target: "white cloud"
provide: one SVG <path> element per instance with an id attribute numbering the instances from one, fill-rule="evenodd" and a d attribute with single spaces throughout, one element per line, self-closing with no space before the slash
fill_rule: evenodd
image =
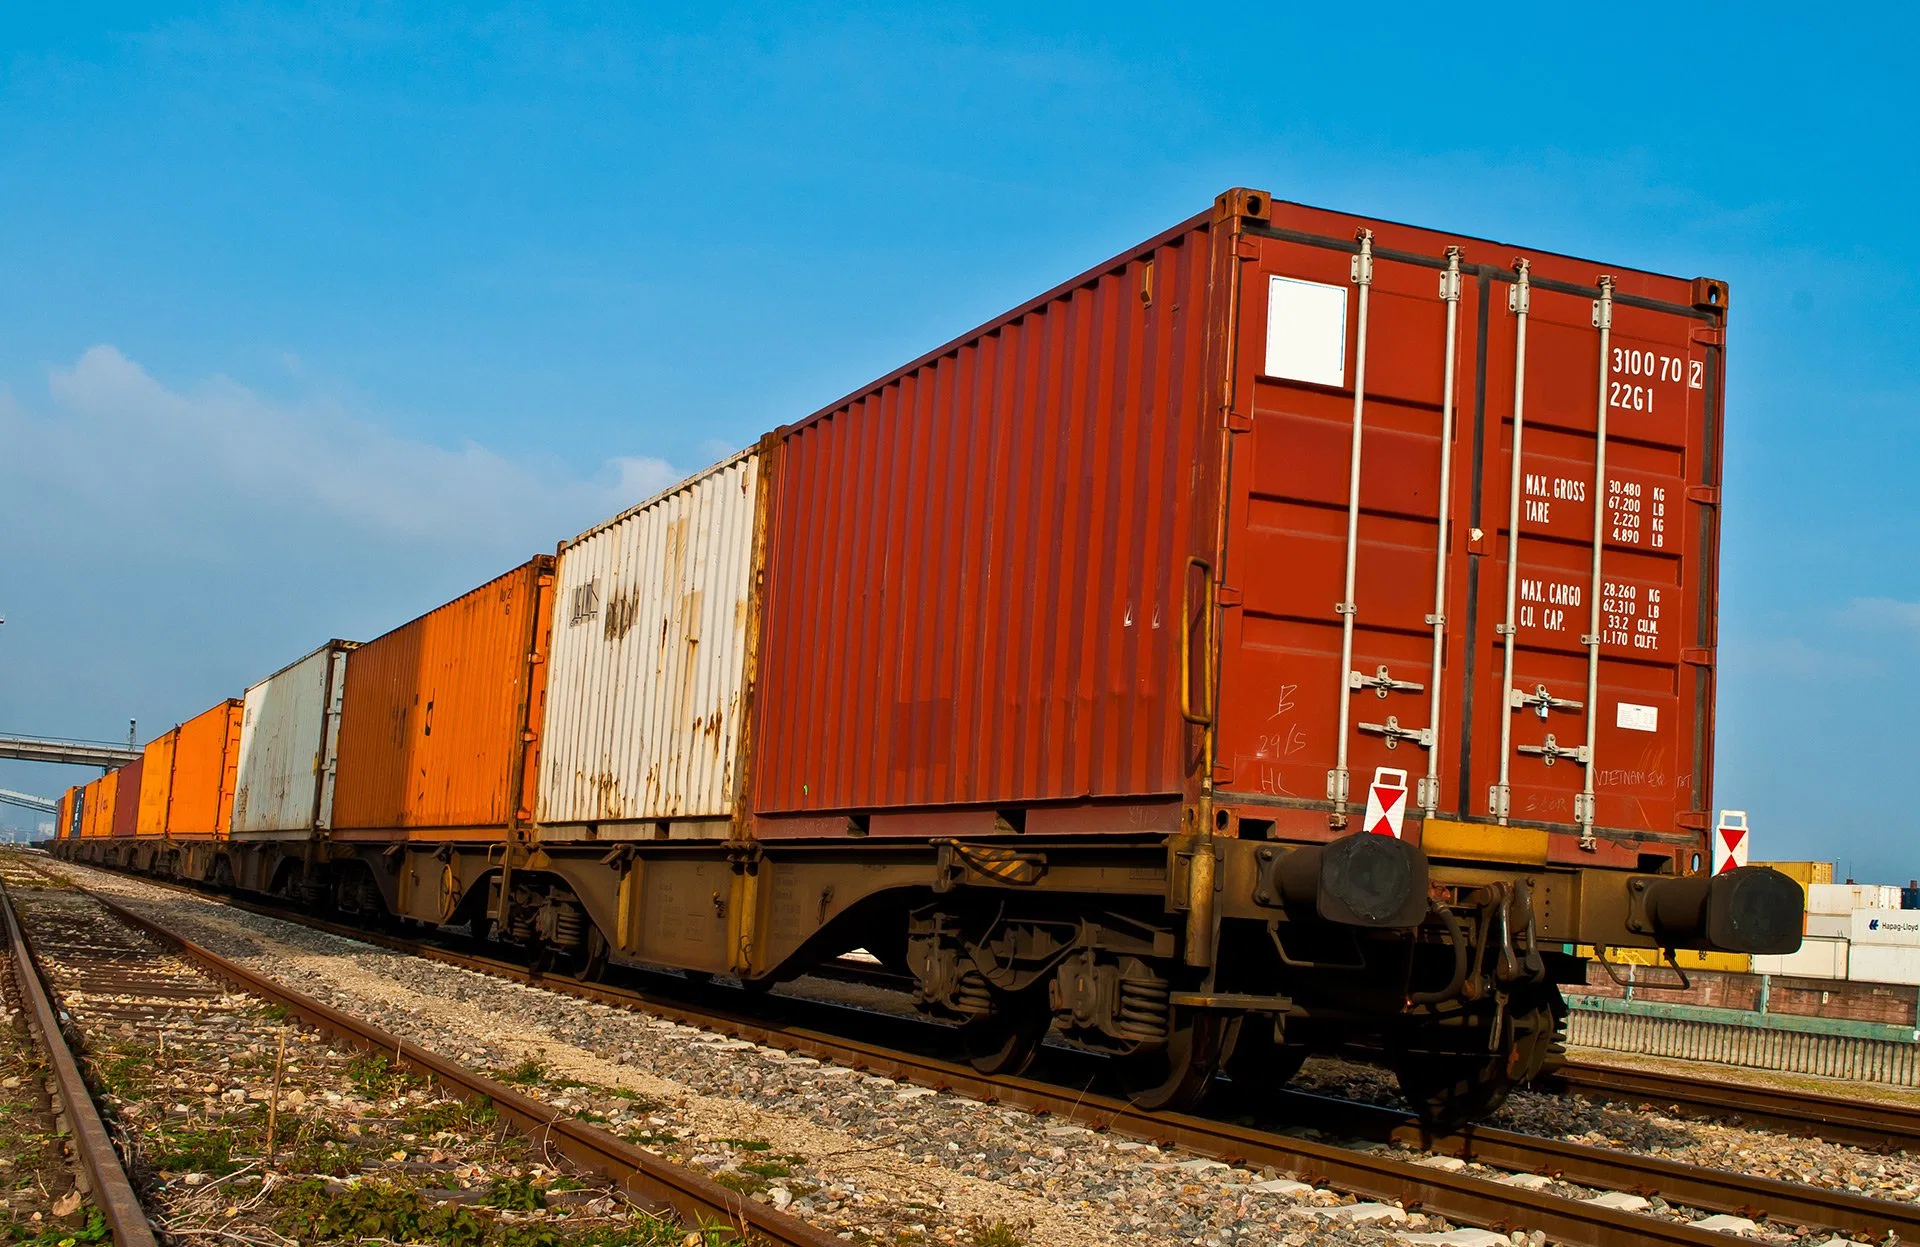
<path id="1" fill-rule="evenodd" d="M 187 390 L 165 386 L 112 346 L 101 344 L 48 378 L 54 410 L 32 416 L 15 404 L 0 405 L 0 437 L 13 449 L 0 480 L 30 474 L 46 505 L 124 522 L 128 539 L 231 536 L 242 544 L 249 525 L 313 524 L 391 540 L 539 550 L 668 485 L 680 474 L 663 460 L 647 457 L 612 458 L 589 478 L 529 466 L 470 441 L 453 448 L 407 439 L 323 397 L 279 402 L 220 376 Z"/>
<path id="2" fill-rule="evenodd" d="M 1920 603 L 1908 602 L 1888 598 L 1862 597 L 1853 599 L 1841 613 L 1841 622 L 1864 629 L 1907 632 L 1920 635 Z"/>

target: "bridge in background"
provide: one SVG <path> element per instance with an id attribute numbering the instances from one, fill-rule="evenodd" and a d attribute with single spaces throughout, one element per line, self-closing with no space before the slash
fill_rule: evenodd
<path id="1" fill-rule="evenodd" d="M 57 813 L 58 804 L 56 800 L 36 796 L 7 789 L 0 788 L 0 804 L 12 805 L 42 813 Z"/>
<path id="2" fill-rule="evenodd" d="M 0 759 L 6 759 L 96 767 L 109 771 L 142 757 L 142 749 L 130 743 L 92 741 L 17 735 L 0 737 Z"/>

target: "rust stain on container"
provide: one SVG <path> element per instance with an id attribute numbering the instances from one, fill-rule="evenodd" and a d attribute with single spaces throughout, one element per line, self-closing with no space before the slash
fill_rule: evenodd
<path id="1" fill-rule="evenodd" d="M 542 555 L 462 597 L 351 651 L 347 656 L 333 810 L 335 835 L 403 833 L 416 837 L 505 828 L 531 817 L 529 790 L 542 718 L 553 559 Z"/>

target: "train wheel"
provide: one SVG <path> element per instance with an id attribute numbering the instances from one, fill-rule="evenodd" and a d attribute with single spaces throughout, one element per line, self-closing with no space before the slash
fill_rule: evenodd
<path id="1" fill-rule="evenodd" d="M 1205 1096 L 1226 1055 L 1232 1050 L 1242 1019 L 1215 1013 L 1203 1013 L 1193 1016 L 1176 1018 L 1165 1047 L 1124 1058 L 1119 1065 L 1120 1079 L 1133 1106 L 1149 1110 L 1184 1110 L 1196 1107 Z"/>
<path id="2" fill-rule="evenodd" d="M 1052 1014 L 1043 992 L 1031 990 L 1013 995 L 995 994 L 993 1012 L 964 1023 L 960 1029 L 960 1038 L 969 1063 L 979 1072 L 990 1075 L 1019 1075 L 1030 1067 L 1051 1028 Z"/>
<path id="3" fill-rule="evenodd" d="M 583 951 L 570 957 L 568 975 L 578 981 L 587 982 L 598 982 L 604 977 L 609 961 L 609 945 L 597 926 L 590 924 L 585 934 Z"/>
<path id="4" fill-rule="evenodd" d="M 1555 987 L 1549 986 L 1516 990 L 1500 1016 L 1498 1036 L 1490 1037 L 1485 1026 L 1460 1028 L 1444 1036 L 1434 1027 L 1436 1042 L 1418 1043 L 1398 1049 L 1392 1061 L 1402 1092 L 1429 1129 L 1448 1133 L 1492 1114 L 1504 1104 L 1514 1088 L 1537 1075 L 1559 1048 L 1564 1006 Z"/>
<path id="5" fill-rule="evenodd" d="M 1297 1045 L 1290 1046 L 1277 1041 L 1274 1027 L 1266 1018 L 1252 1017 L 1243 1022 L 1232 1050 L 1224 1062 L 1224 1069 L 1233 1082 L 1236 1092 L 1242 1089 L 1257 1095 L 1278 1091 L 1297 1075 L 1307 1059 L 1307 1049 Z"/>

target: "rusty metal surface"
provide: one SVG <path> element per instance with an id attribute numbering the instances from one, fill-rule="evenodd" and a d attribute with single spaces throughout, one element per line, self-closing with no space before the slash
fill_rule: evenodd
<path id="1" fill-rule="evenodd" d="M 553 559 L 541 556 L 439 608 L 357 648 L 347 656 L 333 815 L 335 832 L 409 833 L 498 829 L 531 817 L 526 760 L 538 737 Z"/>
<path id="2" fill-rule="evenodd" d="M 1217 780 L 1223 796 L 1277 821 L 1283 834 L 1327 834 L 1327 775 L 1336 766 L 1340 701 L 1349 700 L 1352 803 L 1378 766 L 1426 774 L 1427 748 L 1403 736 L 1390 744 L 1385 725 L 1437 733 L 1440 816 L 1487 821 L 1499 768 L 1502 719 L 1513 720 L 1512 820 L 1553 831 L 1553 858 L 1632 867 L 1640 832 L 1684 837 L 1647 851 L 1695 850 L 1710 797 L 1721 426 L 1722 316 L 1695 308 L 1702 284 L 1279 202 L 1268 220 L 1247 225 L 1234 406 L 1245 431 L 1234 434 L 1222 571 L 1223 639 Z M 1516 256 L 1531 261 L 1518 555 L 1515 690 L 1585 703 L 1594 507 L 1605 503 L 1598 706 L 1506 706 L 1502 659 L 1517 323 L 1509 307 Z M 1347 301 L 1345 372 L 1333 385 L 1266 374 L 1271 280 L 1306 281 Z M 1353 662 L 1340 670 L 1349 445 L 1359 349 L 1353 264 L 1360 230 L 1371 230 L 1374 249 L 1358 518 Z M 1463 251 L 1450 496 L 1439 500 L 1447 304 L 1439 292 L 1448 247 Z M 1584 765 L 1535 752 L 1551 733 L 1563 752 L 1584 744 L 1588 714 L 1596 714 L 1596 850 L 1579 854 L 1572 833 Z M 1614 276 L 1605 486 L 1595 479 L 1601 342 L 1594 308 L 1601 276 Z M 1443 663 L 1431 666 L 1436 543 L 1442 510 L 1449 516 Z M 1384 667 L 1401 687 L 1350 688 L 1350 671 L 1371 682 Z M 1439 721 L 1431 723 L 1428 700 L 1436 680 L 1443 692 Z"/>
<path id="3" fill-rule="evenodd" d="M 0 884 L 0 905 L 5 911 L 5 927 L 11 949 L 15 981 L 38 1033 L 52 1073 L 74 1149 L 88 1180 L 92 1202 L 98 1208 L 118 1247 L 152 1247 L 156 1239 L 62 1032 L 51 998 L 21 931 L 10 896 Z"/>
<path id="4" fill-rule="evenodd" d="M 565 543 L 558 555 L 537 810 L 542 825 L 692 818 L 722 820 L 732 817 L 746 698 L 745 663 L 755 577 L 754 524 L 761 472 L 759 452 L 749 449 Z"/>
<path id="5" fill-rule="evenodd" d="M 771 509 L 752 783 L 761 836 L 789 834 L 774 814 L 1177 794 L 1188 790 L 1192 739 L 1177 710 L 1186 561 L 1207 551 L 1216 460 L 1208 432 L 1218 415 L 1208 396 L 1214 216 L 1200 216 L 972 332 L 781 432 L 781 461 Z"/>
<path id="6" fill-rule="evenodd" d="M 822 1229 L 753 1200 L 698 1173 L 626 1143 L 603 1130 L 456 1063 L 241 966 L 104 897 L 86 893 L 122 921 L 170 947 L 246 992 L 281 1006 L 300 1020 L 357 1046 L 389 1056 L 395 1068 L 419 1071 L 459 1097 L 487 1101 L 516 1130 L 538 1139 L 589 1171 L 600 1173 L 644 1199 L 665 1204 L 691 1224 L 719 1223 L 739 1228 L 748 1241 L 803 1247 L 837 1247 L 841 1240 Z"/>
<path id="7" fill-rule="evenodd" d="M 142 756 L 112 774 L 109 822 L 103 833 L 118 837 L 130 837 L 136 833 L 138 814 L 143 781 L 144 760 Z"/>
<path id="8" fill-rule="evenodd" d="M 230 829 L 237 835 L 307 832 L 331 824 L 333 779 L 337 765 L 339 705 L 346 653 L 355 647 L 353 642 L 333 640 L 246 689 Z"/>

